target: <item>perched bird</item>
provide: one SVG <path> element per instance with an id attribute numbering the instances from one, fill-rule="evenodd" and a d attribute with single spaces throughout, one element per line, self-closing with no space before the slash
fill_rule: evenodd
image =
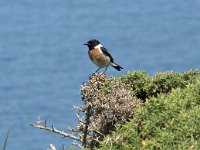
<path id="1" fill-rule="evenodd" d="M 98 40 L 94 39 L 91 40 L 84 44 L 85 45 L 87 45 L 89 49 L 88 54 L 92 62 L 95 64 L 99 67 L 95 72 L 96 73 L 99 69 L 104 68 L 105 68 L 104 74 L 105 73 L 109 65 L 115 68 L 115 69 L 119 71 L 124 68 L 122 68 L 122 67 L 115 63 L 113 58 L 106 48 L 104 48 Z"/>

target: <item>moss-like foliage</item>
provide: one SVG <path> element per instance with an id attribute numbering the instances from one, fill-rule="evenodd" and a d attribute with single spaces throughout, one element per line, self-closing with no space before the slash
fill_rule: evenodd
<path id="1" fill-rule="evenodd" d="M 58 133 L 67 137 L 80 141 L 82 145 L 85 149 L 93 149 L 98 148 L 104 150 L 177 150 L 181 149 L 192 150 L 200 149 L 200 71 L 189 71 L 184 73 L 168 72 L 160 72 L 150 77 L 145 71 L 134 71 L 119 77 L 113 77 L 109 78 L 104 74 L 94 74 L 89 77 L 89 81 L 83 84 L 81 88 L 81 97 L 83 102 L 83 106 L 74 106 L 78 111 L 77 115 L 78 123 L 75 128 L 69 130 L 77 134 L 70 134 L 60 131 L 53 127 L 49 129 L 45 121 L 44 126 L 37 121 L 30 125 L 39 128 Z M 7 137 L 4 144 L 6 146 Z M 80 143 L 74 143 L 78 145 Z"/>
<path id="2" fill-rule="evenodd" d="M 125 75 L 120 78 L 122 81 L 123 82 L 135 92 L 137 97 L 142 100 L 145 101 L 145 99 L 153 96 L 157 96 L 157 94 L 163 93 L 167 93 L 171 91 L 171 89 L 176 88 L 185 88 L 189 83 L 193 83 L 197 80 L 194 80 L 200 75 L 199 71 L 189 71 L 184 73 L 168 72 L 161 72 L 157 73 L 153 76 L 148 76 L 146 72 L 142 71 L 134 71 L 136 72 L 132 72 Z"/>
<path id="3" fill-rule="evenodd" d="M 149 77 L 145 72 L 138 72 L 130 73 L 121 77 L 122 81 L 134 90 L 138 97 L 147 101 L 142 105 L 138 105 L 131 120 L 121 127 L 118 128 L 117 131 L 106 137 L 101 144 L 101 149 L 125 150 L 144 149 L 166 150 L 173 149 L 200 149 L 200 80 L 200 75 L 198 71 L 191 71 L 184 73 L 175 73 L 171 72 L 165 73 L 158 73 L 152 77 Z"/>

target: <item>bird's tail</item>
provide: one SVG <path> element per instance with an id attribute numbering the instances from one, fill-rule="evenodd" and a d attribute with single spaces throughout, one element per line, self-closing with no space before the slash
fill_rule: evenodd
<path id="1" fill-rule="evenodd" d="M 111 63 L 111 66 L 115 68 L 115 69 L 119 71 L 124 68 L 122 68 L 122 67 L 115 63 Z"/>

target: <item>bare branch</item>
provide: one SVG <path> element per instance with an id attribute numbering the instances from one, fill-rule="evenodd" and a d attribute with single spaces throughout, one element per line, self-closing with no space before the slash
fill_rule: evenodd
<path id="1" fill-rule="evenodd" d="M 72 134 L 67 133 L 62 130 L 63 131 L 56 129 L 56 128 L 52 126 L 53 127 L 49 127 L 45 125 L 41 125 L 40 123 L 36 122 L 32 123 L 30 125 L 36 128 L 37 128 L 53 132 L 63 136 L 66 137 L 76 140 L 82 142 L 82 138 L 80 137 L 78 137 Z"/>
<path id="2" fill-rule="evenodd" d="M 80 130 L 75 128 L 76 129 L 72 128 L 71 129 L 70 127 L 66 129 L 72 132 L 80 132 Z"/>
<path id="3" fill-rule="evenodd" d="M 46 150 L 56 150 L 56 149 L 55 145 L 51 144 L 50 143 L 50 148 Z"/>
<path id="4" fill-rule="evenodd" d="M 83 146 L 80 145 L 82 144 L 80 144 L 75 141 L 72 143 L 72 144 L 79 147 L 79 148 L 83 149 Z"/>
<path id="5" fill-rule="evenodd" d="M 76 116 L 79 122 L 84 124 L 83 117 L 82 117 L 78 114 L 76 114 Z"/>
<path id="6" fill-rule="evenodd" d="M 82 112 L 86 111 L 82 108 L 84 107 L 74 106 L 73 104 L 73 108 L 81 112 Z"/>
<path id="7" fill-rule="evenodd" d="M 86 116 L 85 122 L 86 120 L 85 125 L 85 127 L 83 133 L 83 137 L 82 144 L 85 148 L 87 144 L 88 127 L 90 122 L 90 116 L 91 118 L 90 114 L 91 106 L 89 105 L 87 109 Z"/>

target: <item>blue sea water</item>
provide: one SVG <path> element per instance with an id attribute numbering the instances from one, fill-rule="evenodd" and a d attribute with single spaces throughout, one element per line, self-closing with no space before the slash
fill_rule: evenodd
<path id="1" fill-rule="evenodd" d="M 200 0 L 156 0 L 152 1 L 146 0 L 135 1 L 137 0 L 109 1 L 105 0 L 99 1 L 87 0 L 83 1 L 65 0 L 1 0 L 0 3 L 0 115 L 0 148 L 3 143 L 8 128 L 10 131 L 7 147 L 8 150 L 40 150 L 47 149 L 50 143 L 55 144 L 59 150 L 64 143 L 68 148 L 73 141 L 68 139 L 64 139 L 57 135 L 44 131 L 30 127 L 29 124 L 38 118 L 47 119 L 49 125 L 53 124 L 57 128 L 64 130 L 68 127 L 72 127 L 76 125 L 77 121 L 75 116 L 76 112 L 73 108 L 73 105 L 81 105 L 80 90 L 81 84 L 87 80 L 89 75 L 98 68 L 88 59 L 87 52 L 87 48 L 82 44 L 92 38 L 96 38 L 100 40 L 105 47 L 109 49 L 117 63 L 124 67 L 123 71 L 119 72 L 112 68 L 108 68 L 107 76 L 119 76 L 133 70 L 144 70 L 151 74 L 161 71 L 186 71 L 190 69 L 200 69 L 200 49 L 200 17 L 199 13 L 200 7 Z"/>

